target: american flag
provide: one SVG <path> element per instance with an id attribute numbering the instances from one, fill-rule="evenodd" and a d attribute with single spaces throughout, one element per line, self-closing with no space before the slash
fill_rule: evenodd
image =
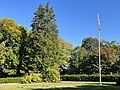
<path id="1" fill-rule="evenodd" d="M 98 30 L 100 30 L 100 17 L 98 13 Z"/>

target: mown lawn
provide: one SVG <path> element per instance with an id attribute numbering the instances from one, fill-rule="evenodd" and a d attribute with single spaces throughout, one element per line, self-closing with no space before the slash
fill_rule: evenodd
<path id="1" fill-rule="evenodd" d="M 59 83 L 39 83 L 25 84 L 18 84 L 14 83 L 8 84 L 0 84 L 0 90 L 120 90 L 120 86 L 116 86 L 116 83 L 114 82 L 102 82 L 102 86 L 99 85 L 99 82 L 73 82 L 67 81 L 63 81 Z"/>

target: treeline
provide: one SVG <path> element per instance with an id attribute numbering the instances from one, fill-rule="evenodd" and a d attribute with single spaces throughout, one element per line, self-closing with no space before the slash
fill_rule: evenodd
<path id="1" fill-rule="evenodd" d="M 57 25 L 53 8 L 50 7 L 48 2 L 45 6 L 40 5 L 34 14 L 35 14 L 34 18 L 33 18 L 31 26 L 32 28 L 31 30 L 27 30 L 27 28 L 18 24 L 14 21 L 8 18 L 1 18 L 0 21 L 0 75 L 1 77 L 14 76 L 24 76 L 25 74 L 25 79 L 27 79 L 33 77 L 38 77 L 36 78 L 37 80 L 39 76 L 41 78 L 43 78 L 39 80 L 46 81 L 55 82 L 60 80 L 60 74 L 94 74 L 98 73 L 98 40 L 95 38 L 90 37 L 88 38 L 83 39 L 82 44 L 81 46 L 76 46 L 78 47 L 73 48 L 72 44 L 69 43 L 63 40 L 59 35 L 59 31 Z M 120 72 L 120 45 L 116 43 L 116 41 L 109 42 L 105 40 L 101 41 L 101 56 L 102 70 L 102 74 L 119 74 Z"/>
<path id="2" fill-rule="evenodd" d="M 32 26 L 32 30 L 26 30 L 28 29 L 20 25 L 16 24 L 16 22 L 8 18 L 1 18 L 0 21 L 0 75 L 4 77 L 5 76 L 22 76 L 27 74 L 28 75 L 32 74 L 33 76 L 37 74 L 33 74 L 35 73 L 39 73 L 42 74 L 42 78 L 45 80 L 47 80 L 50 76 L 55 75 L 52 77 L 58 77 L 59 80 L 60 76 L 58 70 L 59 67 L 64 67 L 68 62 L 68 56 L 70 56 L 70 53 L 73 47 L 72 44 L 69 43 L 63 40 L 59 35 L 59 31 L 57 26 L 54 12 L 53 8 L 49 7 L 49 3 L 47 3 L 45 7 L 40 4 L 40 5 L 36 11 L 35 10 L 35 15 L 32 21 L 31 28 Z"/>
<path id="3" fill-rule="evenodd" d="M 90 37 L 88 38 L 83 39 L 82 44 L 81 46 L 78 46 L 73 49 L 71 53 L 71 55 L 69 59 L 69 67 L 68 74 L 87 74 L 89 75 L 94 74 L 98 74 L 99 72 L 99 65 L 98 56 L 99 58 L 98 49 L 98 39 Z M 102 74 L 120 74 L 120 47 L 119 43 L 118 43 L 114 40 L 110 42 L 105 40 L 102 40 L 100 44 L 101 44 L 101 57 L 100 55 L 101 59 L 101 62 Z"/>

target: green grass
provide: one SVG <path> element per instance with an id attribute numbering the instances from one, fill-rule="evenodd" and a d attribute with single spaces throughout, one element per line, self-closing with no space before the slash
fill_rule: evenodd
<path id="1" fill-rule="evenodd" d="M 63 81 L 59 83 L 40 83 L 24 84 L 18 84 L 14 83 L 6 84 L 0 84 L 0 90 L 120 90 L 120 86 L 116 86 L 116 83 L 114 82 L 102 82 L 102 86 L 99 85 L 99 82 L 75 82 L 67 81 Z"/>

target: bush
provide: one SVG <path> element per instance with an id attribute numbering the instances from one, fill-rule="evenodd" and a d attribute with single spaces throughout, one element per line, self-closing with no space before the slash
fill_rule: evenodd
<path id="1" fill-rule="evenodd" d="M 38 74 L 34 73 L 31 73 L 33 74 L 23 76 L 22 79 L 22 83 L 28 83 L 37 82 L 35 83 L 39 82 L 42 82 L 42 74 L 36 73 Z"/>
<path id="2" fill-rule="evenodd" d="M 90 75 L 86 75 L 85 74 L 81 75 L 62 75 L 61 78 L 63 81 L 99 81 L 99 74 Z M 117 81 L 115 80 L 119 77 L 120 77 L 119 75 L 102 75 L 101 77 L 102 81 L 109 82 Z"/>
<path id="3" fill-rule="evenodd" d="M 54 68 L 48 68 L 45 73 L 44 77 L 44 81 L 47 82 L 59 82 L 60 80 L 60 75 L 59 71 Z"/>
<path id="4" fill-rule="evenodd" d="M 5 78 L 0 78 L 0 82 L 1 84 L 6 83 L 21 83 L 22 81 L 20 77 L 9 77 Z"/>

